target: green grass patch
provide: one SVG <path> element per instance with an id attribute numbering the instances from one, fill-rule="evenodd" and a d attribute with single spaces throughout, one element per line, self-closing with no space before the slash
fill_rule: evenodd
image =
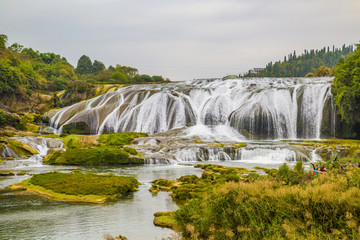
<path id="1" fill-rule="evenodd" d="M 48 155 L 43 160 L 45 164 L 66 165 L 84 165 L 88 166 L 105 165 L 115 165 L 138 164 L 143 164 L 144 160 L 140 158 L 132 157 L 127 152 L 122 149 L 102 148 L 96 148 L 92 149 L 69 149 L 66 151 L 58 151 Z"/>
<path id="2" fill-rule="evenodd" d="M 137 188 L 140 184 L 135 178 L 111 175 L 98 175 L 91 173 L 84 173 L 76 171 L 77 172 L 67 173 L 53 172 L 35 175 L 29 179 L 10 187 L 14 188 L 25 187 L 27 190 L 36 192 L 56 200 L 87 202 L 105 202 L 103 201 L 114 199 L 128 192 L 137 191 Z"/>
<path id="3" fill-rule="evenodd" d="M 158 212 L 154 214 L 155 217 L 153 222 L 156 226 L 169 228 L 174 229 L 176 228 L 176 221 L 174 217 L 172 212 Z"/>
<path id="4" fill-rule="evenodd" d="M 246 181 L 247 177 L 248 176 L 242 175 L 250 172 L 244 168 L 228 167 L 219 165 L 207 164 L 198 164 L 194 167 L 203 169 L 204 171 L 201 177 L 197 177 L 196 175 L 189 175 L 183 176 L 176 180 L 159 179 L 152 181 L 152 187 L 148 190 L 153 193 L 157 193 L 160 191 L 166 191 L 170 192 L 173 199 L 179 203 L 182 203 L 187 200 L 197 198 L 201 198 L 204 194 L 213 190 L 213 188 L 225 183 L 226 182 L 239 182 Z"/>
<path id="5" fill-rule="evenodd" d="M 123 147 L 125 145 L 129 145 L 135 138 L 142 137 L 146 137 L 149 135 L 146 133 L 129 132 L 125 132 L 123 133 L 115 133 L 103 134 L 99 137 L 98 141 L 100 144 L 100 146 Z"/>

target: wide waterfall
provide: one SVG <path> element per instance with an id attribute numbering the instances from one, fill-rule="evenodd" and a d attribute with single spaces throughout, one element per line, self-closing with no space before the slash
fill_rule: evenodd
<path id="1" fill-rule="evenodd" d="M 173 129 L 193 127 L 194 130 L 207 128 L 215 134 L 218 127 L 231 128 L 228 132 L 232 132 L 235 139 L 318 139 L 322 137 L 333 136 L 335 127 L 334 123 L 335 113 L 332 102 L 330 78 L 251 78 L 253 79 L 211 80 L 197 80 L 186 82 L 163 84 L 139 85 L 128 86 L 83 102 L 47 113 L 45 117 L 58 134 L 67 128 L 75 129 L 80 127 L 86 134 L 99 134 L 109 132 L 118 132 L 131 131 L 153 133 L 164 132 Z"/>

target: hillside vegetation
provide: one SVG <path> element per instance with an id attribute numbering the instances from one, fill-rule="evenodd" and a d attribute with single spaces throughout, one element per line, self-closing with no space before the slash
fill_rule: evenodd
<path id="1" fill-rule="evenodd" d="M 287 56 L 285 56 L 283 61 L 269 62 L 263 70 L 257 73 L 253 73 L 250 71 L 242 76 L 245 77 L 305 77 L 309 73 L 308 77 L 315 76 L 329 76 L 333 75 L 331 68 L 333 68 L 341 58 L 345 58 L 354 51 L 353 45 L 345 46 L 344 44 L 341 48 L 335 48 L 325 47 L 320 50 L 304 50 L 304 53 L 297 55 L 295 51 Z"/>
<path id="2" fill-rule="evenodd" d="M 145 83 L 158 83 L 169 82 L 169 79 L 165 79 L 161 76 L 151 76 L 144 74 L 139 74 L 136 68 L 120 65 L 106 67 L 103 63 L 97 60 L 91 61 L 89 57 L 84 55 L 79 58 L 76 68 L 69 63 L 66 58 L 54 53 L 42 53 L 34 49 L 25 47 L 18 43 L 8 44 L 8 38 L 5 34 L 0 34 L 0 111 L 0 133 L 6 127 L 10 127 L 23 131 L 30 130 L 27 124 L 31 124 L 38 119 L 37 114 L 42 114 L 53 108 L 62 107 L 70 105 L 83 100 L 88 99 L 124 86 L 124 84 Z M 26 114 L 32 114 L 24 118 Z"/>
<path id="3" fill-rule="evenodd" d="M 342 137 L 353 138 L 360 138 L 360 44 L 357 44 L 355 52 L 345 59 L 340 59 L 334 70 L 334 74 L 333 91 L 335 99 L 335 103 L 338 109 L 338 112 L 341 116 L 342 123 L 339 130 L 342 134 L 341 138 Z"/>

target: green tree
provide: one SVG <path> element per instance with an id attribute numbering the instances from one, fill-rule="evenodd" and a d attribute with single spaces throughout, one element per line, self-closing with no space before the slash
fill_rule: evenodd
<path id="1" fill-rule="evenodd" d="M 356 44 L 357 47 L 354 53 L 345 59 L 341 59 L 338 63 L 335 68 L 334 75 L 335 77 L 333 85 L 333 92 L 335 96 L 335 103 L 339 110 L 340 115 L 345 122 L 353 125 L 360 122 L 360 44 Z"/>
<path id="2" fill-rule="evenodd" d="M 6 47 L 6 46 L 8 39 L 7 35 L 1 34 L 0 35 L 0 49 L 5 49 Z"/>
<path id="3" fill-rule="evenodd" d="M 165 82 L 164 78 L 161 76 L 152 76 L 152 81 L 155 82 Z"/>
<path id="4" fill-rule="evenodd" d="M 139 77 L 139 81 L 142 82 L 152 82 L 152 78 L 148 75 L 142 74 L 144 75 L 140 75 Z"/>
<path id="5" fill-rule="evenodd" d="M 94 60 L 94 62 L 92 66 L 92 73 L 96 74 L 106 69 L 104 64 L 101 62 L 97 60 Z"/>
<path id="6" fill-rule="evenodd" d="M 15 52 L 20 53 L 22 50 L 24 46 L 17 43 L 12 44 L 9 48 L 11 50 Z"/>
<path id="7" fill-rule="evenodd" d="M 124 73 L 120 71 L 117 71 L 113 73 L 111 79 L 116 80 L 113 82 L 118 83 L 129 83 L 129 79 L 127 77 L 125 73 L 124 75 Z"/>
<path id="8" fill-rule="evenodd" d="M 76 73 L 83 75 L 81 74 L 91 74 L 93 66 L 91 60 L 88 56 L 85 55 L 81 56 L 77 64 Z"/>
<path id="9" fill-rule="evenodd" d="M 116 70 L 119 71 L 120 71 L 124 73 L 130 78 L 134 78 L 137 73 L 138 75 L 138 70 L 135 68 L 130 67 L 126 66 L 122 66 L 117 64 L 116 66 Z"/>

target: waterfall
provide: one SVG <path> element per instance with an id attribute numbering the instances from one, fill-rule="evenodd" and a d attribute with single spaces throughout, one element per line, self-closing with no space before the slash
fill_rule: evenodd
<path id="1" fill-rule="evenodd" d="M 335 118 L 331 90 L 330 78 L 249 78 L 251 79 L 211 80 L 197 80 L 186 82 L 163 84 L 139 85 L 132 85 L 104 95 L 57 110 L 46 113 L 45 117 L 49 119 L 50 126 L 54 128 L 57 134 L 62 132 L 65 126 L 71 125 L 76 128 L 76 124 L 82 123 L 88 126 L 87 134 L 99 134 L 107 132 L 122 132 L 127 131 L 146 132 L 152 134 L 180 128 L 189 128 L 189 134 L 209 128 L 215 136 L 223 131 L 213 131 L 220 126 L 231 129 L 227 131 L 237 139 L 318 139 L 323 137 L 322 126 L 327 125 L 331 127 L 333 132 L 334 125 L 331 121 Z M 332 116 L 322 116 L 325 108 Z"/>
<path id="2" fill-rule="evenodd" d="M 3 147 L 3 149 L 1 153 L 0 154 L 1 158 L 5 158 L 4 159 L 8 157 L 12 158 L 14 159 L 19 157 L 17 153 L 16 155 L 16 152 L 10 148 L 5 144 Z"/>
<path id="3" fill-rule="evenodd" d="M 47 154 L 50 148 L 51 149 L 64 150 L 63 145 L 63 141 L 59 139 L 55 139 L 39 137 L 34 137 L 29 136 L 25 137 L 15 137 L 9 138 L 19 141 L 32 147 L 38 151 L 38 154 L 33 155 L 29 158 L 20 160 L 18 155 L 9 147 L 5 144 L 1 155 L 3 158 L 10 157 L 17 159 L 17 167 L 25 167 L 42 166 L 42 160 Z"/>

